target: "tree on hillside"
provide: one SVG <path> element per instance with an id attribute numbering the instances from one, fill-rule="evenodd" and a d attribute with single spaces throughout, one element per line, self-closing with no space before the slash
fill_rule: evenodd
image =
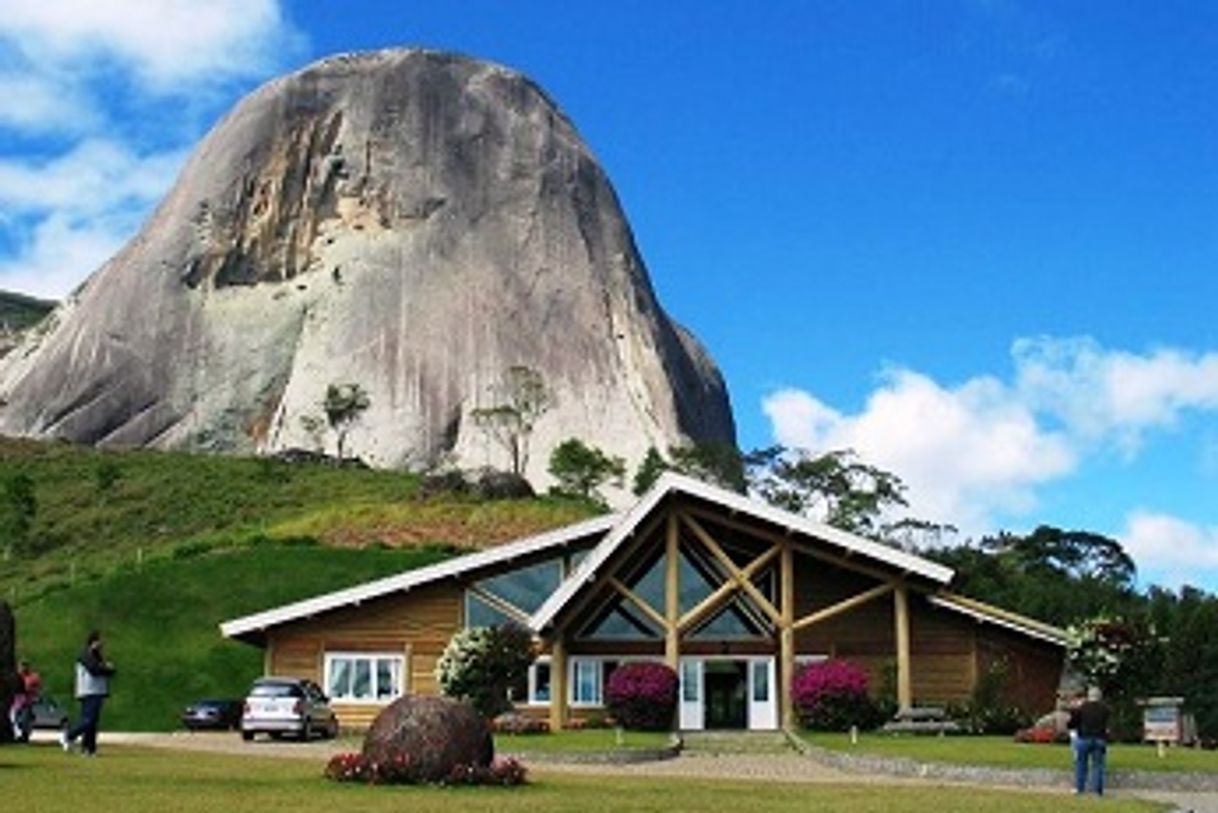
<path id="1" fill-rule="evenodd" d="M 984 537 L 972 544 L 937 548 L 927 551 L 926 555 L 956 570 L 954 589 L 964 594 L 1062 626 L 1099 616 L 1125 616 L 1137 612 L 1142 602 L 1134 590 L 1134 563 L 1116 540 L 1086 531 L 1070 531 L 1042 525 L 1027 535 L 1004 532 Z"/>
<path id="2" fill-rule="evenodd" d="M 597 447 L 587 445 L 576 438 L 569 438 L 555 447 L 550 456 L 549 472 L 558 482 L 553 491 L 562 494 L 603 501 L 598 489 L 612 480 L 619 486 L 625 473 L 625 462 L 622 458 L 609 456 Z"/>
<path id="3" fill-rule="evenodd" d="M 668 469 L 734 491 L 742 493 L 746 492 L 747 482 L 745 477 L 744 456 L 733 444 L 719 442 L 703 442 L 669 447 L 669 456 Z"/>
<path id="4" fill-rule="evenodd" d="M 329 384 L 322 405 L 328 424 L 336 437 L 336 452 L 339 465 L 344 461 L 344 449 L 347 433 L 363 412 L 370 407 L 370 399 L 368 394 L 358 383 Z"/>
<path id="5" fill-rule="evenodd" d="M 636 471 L 633 479 L 632 490 L 636 496 L 641 496 L 648 491 L 665 471 L 669 470 L 669 465 L 655 446 L 650 446 L 648 450 Z"/>
<path id="6" fill-rule="evenodd" d="M 495 394 L 497 402 L 491 406 L 474 409 L 471 413 L 476 425 L 486 432 L 489 438 L 508 453 L 514 475 L 522 476 L 529 460 L 531 435 L 538 420 L 554 406 L 554 398 L 539 372 L 526 366 L 518 365 L 509 368 L 502 383 L 498 386 Z"/>
<path id="7" fill-rule="evenodd" d="M 1210 742 L 1218 741 L 1218 637 L 1214 633 L 1218 628 L 1218 596 L 1185 585 L 1177 592 L 1156 587 L 1150 588 L 1147 595 L 1149 623 L 1161 638 L 1161 659 L 1158 665 L 1159 682 L 1155 694 L 1184 697 L 1187 709 L 1194 714 L 1199 735 Z"/>
<path id="8" fill-rule="evenodd" d="M 753 490 L 769 502 L 792 512 L 814 516 L 837 528 L 869 537 L 876 537 L 884 527 L 882 520 L 890 509 L 907 506 L 904 485 L 898 476 L 860 461 L 852 450 L 840 450 L 814 455 L 802 450 L 786 450 L 779 446 L 750 454 Z"/>

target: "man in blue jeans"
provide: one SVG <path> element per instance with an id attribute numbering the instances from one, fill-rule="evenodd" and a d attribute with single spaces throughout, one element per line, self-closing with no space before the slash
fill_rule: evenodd
<path id="1" fill-rule="evenodd" d="M 1076 794 L 1083 794 L 1086 790 L 1089 766 L 1093 775 L 1094 789 L 1097 795 L 1103 795 L 1106 754 L 1110 711 L 1102 701 L 1102 695 L 1099 687 L 1091 687 L 1087 694 L 1087 700 L 1072 712 L 1068 726 L 1075 734 L 1073 745 L 1075 761 L 1075 772 Z"/>
<path id="2" fill-rule="evenodd" d="M 80 736 L 82 755 L 95 757 L 97 748 L 97 734 L 103 702 L 109 693 L 109 680 L 116 670 L 103 656 L 100 632 L 92 631 L 87 638 L 85 648 L 75 665 L 76 670 L 75 693 L 80 702 L 81 718 L 75 727 L 61 735 L 61 745 L 65 751 L 70 750 L 72 742 Z"/>

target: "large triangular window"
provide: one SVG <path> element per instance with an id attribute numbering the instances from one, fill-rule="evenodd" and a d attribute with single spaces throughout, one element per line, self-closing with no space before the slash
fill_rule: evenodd
<path id="1" fill-rule="evenodd" d="M 731 601 L 708 620 L 697 627 L 689 637 L 693 640 L 716 640 L 753 639 L 767 636 L 764 626 L 758 619 L 758 613 L 750 600 L 744 597 L 737 597 Z"/>
<path id="2" fill-rule="evenodd" d="M 662 632 L 654 622 L 628 602 L 621 598 L 615 598 L 585 626 L 579 637 L 594 640 L 654 640 L 662 637 Z"/>

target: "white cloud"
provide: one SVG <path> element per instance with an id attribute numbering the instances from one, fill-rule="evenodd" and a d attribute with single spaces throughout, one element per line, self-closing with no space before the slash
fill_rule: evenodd
<path id="1" fill-rule="evenodd" d="M 1057 339 L 1048 336 L 1015 341 L 1012 352 L 1016 363 L 1018 387 L 1022 398 L 1033 407 L 1063 421 L 1073 433 L 1087 440 L 1114 439 L 1130 456 L 1138 449 L 1145 429 L 1172 425 L 1185 410 L 1218 410 L 1218 353 L 1195 354 L 1173 349 L 1160 349 L 1145 355 L 1106 350 L 1090 338 Z"/>
<path id="2" fill-rule="evenodd" d="M 127 236 L 125 230 L 97 222 L 73 222 L 60 215 L 54 215 L 39 223 L 18 257 L 0 262 L 0 288 L 19 291 L 35 296 L 54 299 L 63 297 L 77 286 L 87 273 L 98 268 L 120 248 Z"/>
<path id="3" fill-rule="evenodd" d="M 1034 501 L 1034 487 L 1073 470 L 1076 456 L 1064 436 L 1039 428 L 1034 416 L 996 379 L 976 378 L 955 389 L 944 388 L 926 376 L 906 370 L 891 371 L 858 414 L 844 416 L 800 390 L 783 390 L 766 398 L 762 407 L 773 423 L 775 438 L 782 444 L 818 452 L 846 448 L 854 449 L 864 461 L 898 474 L 909 488 L 910 512 L 922 519 L 952 522 L 968 533 L 987 529 L 992 511 L 1025 511 Z"/>
<path id="4" fill-rule="evenodd" d="M 114 253 L 137 227 L 147 211 L 165 193 L 185 155 L 177 150 L 140 156 L 118 143 L 90 139 L 63 155 L 43 162 L 0 161 L 0 220 L 21 235 L 15 256 L 0 259 L 0 288 L 55 298 L 63 297 Z"/>
<path id="5" fill-rule="evenodd" d="M 1201 583 L 1205 576 L 1218 576 L 1218 527 L 1206 528 L 1168 514 L 1140 510 L 1134 512 L 1128 517 L 1125 530 L 1120 536 L 1122 543 L 1138 564 L 1143 579 L 1171 587 Z"/>
<path id="6" fill-rule="evenodd" d="M 29 133 L 63 132 L 68 134 L 86 132 L 98 126 L 100 117 L 95 104 L 69 83 L 52 77 L 10 72 L 0 74 L 0 86 L 5 90 L 0 95 L 0 126 Z"/>
<path id="7" fill-rule="evenodd" d="M 1040 337 L 1015 341 L 1012 348 L 1014 373 L 1010 384 L 989 376 L 976 376 L 955 387 L 947 387 L 922 374 L 907 370 L 890 370 L 857 414 L 843 414 L 806 391 L 783 389 L 764 398 L 762 406 L 778 443 L 815 452 L 853 447 L 863 460 L 898 474 L 908 484 L 912 513 L 920 518 L 954 523 L 967 532 L 992 530 L 995 515 L 1027 515 L 1035 505 L 1038 488 L 1073 473 L 1087 456 L 1113 446 L 1132 461 L 1149 431 L 1175 425 L 1187 411 L 1218 411 L 1218 353 L 1197 353 L 1161 348 L 1144 354 L 1107 350 L 1092 339 Z M 1198 440 L 1198 466 L 1203 468 L 1214 454 Z"/>
<path id="8" fill-rule="evenodd" d="M 77 69 L 105 60 L 130 71 L 146 89 L 156 92 L 180 91 L 184 84 L 212 83 L 264 73 L 277 63 L 280 50 L 293 47 L 297 37 L 286 21 L 276 0 L 27 0 L 7 0 L 0 18 L 0 36 L 33 65 Z"/>
<path id="9" fill-rule="evenodd" d="M 43 162 L 0 160 L 0 212 L 7 218 L 20 214 L 58 212 L 80 217 L 102 215 L 124 205 L 146 206 L 163 194 L 184 159 L 183 151 L 173 150 L 140 156 L 122 144 L 95 138 L 81 142 L 67 153 Z"/>
<path id="10" fill-rule="evenodd" d="M 0 101 L 0 128 L 35 136 L 50 133 L 74 139 L 60 153 L 47 157 L 11 155 L 0 159 L 0 222 L 5 226 L 7 253 L 0 249 L 0 287 L 59 297 L 73 288 L 133 234 L 135 228 L 168 187 L 192 140 L 216 104 L 229 104 L 234 81 L 265 76 L 302 49 L 303 39 L 287 21 L 277 0 L 6 0 L 0 18 L 0 85 L 6 89 Z M 139 131 L 139 148 L 122 140 Z"/>

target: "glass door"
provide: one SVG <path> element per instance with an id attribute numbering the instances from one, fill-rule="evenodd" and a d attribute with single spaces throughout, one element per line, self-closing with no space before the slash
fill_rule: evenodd
<path id="1" fill-rule="evenodd" d="M 679 711 L 679 729 L 684 730 L 702 730 L 704 726 L 704 708 L 703 663 L 699 658 L 681 658 L 680 663 Z"/>
<path id="2" fill-rule="evenodd" d="M 775 659 L 771 657 L 749 659 L 748 689 L 749 704 L 748 719 L 748 727 L 753 730 L 772 730 L 777 728 L 777 710 L 774 675 Z"/>

